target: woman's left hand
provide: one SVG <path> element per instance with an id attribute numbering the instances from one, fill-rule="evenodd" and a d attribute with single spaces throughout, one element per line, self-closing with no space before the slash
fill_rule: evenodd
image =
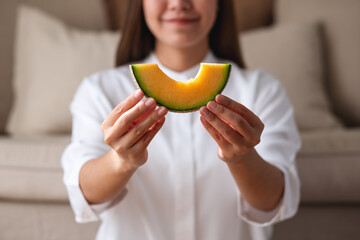
<path id="1" fill-rule="evenodd" d="M 254 148 L 260 141 L 261 134 L 264 128 L 264 125 L 260 119 L 251 111 L 241 104 L 229 98 L 222 95 L 217 95 L 214 101 L 209 102 L 206 107 L 200 108 L 201 117 L 200 117 L 202 124 L 219 146 L 218 155 L 220 159 L 228 163 L 238 163 L 244 160 L 251 153 Z"/>

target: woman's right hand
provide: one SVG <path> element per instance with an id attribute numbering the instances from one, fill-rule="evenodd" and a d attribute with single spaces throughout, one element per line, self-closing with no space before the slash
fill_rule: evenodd
<path id="1" fill-rule="evenodd" d="M 167 111 L 165 107 L 156 108 L 156 103 L 154 99 L 148 98 L 144 101 L 140 101 L 144 95 L 141 90 L 136 90 L 127 98 L 114 108 L 114 109 L 108 116 L 101 125 L 101 129 L 103 133 L 105 143 L 109 145 L 117 156 L 117 164 L 120 168 L 130 170 L 136 169 L 147 161 L 148 155 L 147 148 L 151 141 L 164 124 Z"/>

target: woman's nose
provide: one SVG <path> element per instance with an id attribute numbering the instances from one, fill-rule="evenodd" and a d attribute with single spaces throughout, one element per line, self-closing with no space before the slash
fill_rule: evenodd
<path id="1" fill-rule="evenodd" d="M 174 10 L 178 11 L 183 10 L 187 10 L 191 9 L 192 5 L 192 0 L 168 0 L 168 9 L 170 10 Z"/>

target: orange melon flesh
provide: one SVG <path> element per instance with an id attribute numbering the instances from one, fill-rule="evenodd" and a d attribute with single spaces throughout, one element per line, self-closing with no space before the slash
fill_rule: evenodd
<path id="1" fill-rule="evenodd" d="M 137 85 L 144 93 L 148 97 L 154 98 L 158 104 L 166 107 L 171 111 L 181 112 L 194 111 L 205 105 L 216 97 L 217 94 L 221 93 L 226 85 L 230 74 L 231 66 L 230 64 L 214 64 L 202 63 L 198 73 L 195 78 L 192 78 L 185 82 L 179 82 L 169 77 L 159 68 L 157 64 L 150 63 L 148 64 L 136 64 L 130 65 L 130 69 Z"/>

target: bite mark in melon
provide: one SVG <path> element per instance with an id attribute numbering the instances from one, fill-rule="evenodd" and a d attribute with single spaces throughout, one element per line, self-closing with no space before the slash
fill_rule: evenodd
<path id="1" fill-rule="evenodd" d="M 206 105 L 209 101 L 214 100 L 217 94 L 220 94 L 227 84 L 231 69 L 231 64 L 225 64 L 201 63 L 199 71 L 194 79 L 192 78 L 185 82 L 176 81 L 168 76 L 161 70 L 157 64 L 153 63 L 147 63 L 145 64 L 136 64 L 130 65 L 130 70 L 136 84 L 144 93 L 148 97 L 154 98 L 159 105 L 163 105 L 171 111 L 176 112 L 185 112 L 194 111 Z"/>

